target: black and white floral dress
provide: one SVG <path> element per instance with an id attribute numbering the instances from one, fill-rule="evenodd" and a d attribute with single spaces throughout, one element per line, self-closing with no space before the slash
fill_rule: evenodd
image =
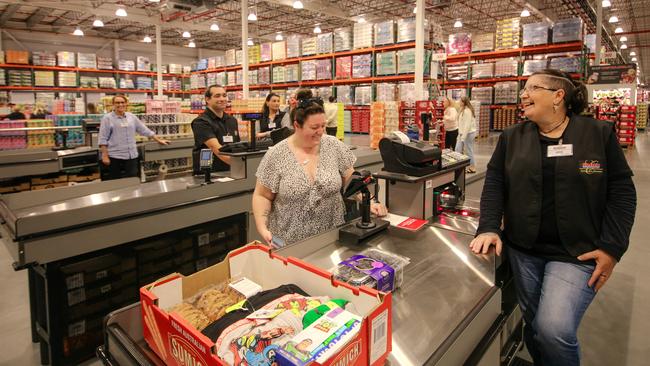
<path id="1" fill-rule="evenodd" d="M 269 189 L 276 195 L 269 215 L 268 228 L 274 236 L 280 237 L 288 244 L 296 242 L 336 227 L 344 223 L 345 208 L 341 192 L 343 182 L 342 175 L 355 164 L 356 158 L 347 146 L 332 136 L 323 135 L 320 144 L 319 161 L 313 184 L 311 183 L 303 166 L 299 163 L 290 149 L 287 139 L 270 149 L 263 158 L 258 168 L 256 175 L 260 183 Z"/>

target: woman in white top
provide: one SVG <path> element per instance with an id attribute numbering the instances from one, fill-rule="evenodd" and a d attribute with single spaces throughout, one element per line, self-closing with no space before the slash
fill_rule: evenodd
<path id="1" fill-rule="evenodd" d="M 461 106 L 458 121 L 459 138 L 454 151 L 463 153 L 463 147 L 466 149 L 465 154 L 470 157 L 470 166 L 466 169 L 467 173 L 475 173 L 474 142 L 477 132 L 477 125 L 474 108 L 467 97 L 461 97 Z"/>
<path id="2" fill-rule="evenodd" d="M 454 149 L 456 145 L 457 141 L 458 133 L 458 113 L 454 105 L 453 101 L 446 96 L 443 101 L 444 111 L 443 122 L 445 130 L 445 148 Z"/>

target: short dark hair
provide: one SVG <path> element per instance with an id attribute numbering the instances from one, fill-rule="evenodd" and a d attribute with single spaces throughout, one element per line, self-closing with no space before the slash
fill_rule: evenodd
<path id="1" fill-rule="evenodd" d="M 291 116 L 293 121 L 295 121 L 302 128 L 307 118 L 312 115 L 321 114 L 325 113 L 322 105 L 314 102 L 305 107 L 301 105 L 294 109 Z"/>
<path id="2" fill-rule="evenodd" d="M 332 96 L 328 96 L 330 97 L 328 99 L 330 103 L 334 103 L 336 101 L 336 97 Z"/>
<path id="3" fill-rule="evenodd" d="M 207 87 L 204 94 L 205 98 L 211 98 L 212 96 L 211 88 L 223 88 L 225 91 L 225 88 L 221 85 L 217 84 L 213 84 Z"/>
<path id="4" fill-rule="evenodd" d="M 546 76 L 550 85 L 551 86 L 556 89 L 561 89 L 565 91 L 564 102 L 568 116 L 580 114 L 588 105 L 587 97 L 588 93 L 584 84 L 579 80 L 574 80 L 569 73 L 553 69 L 546 69 L 533 73 L 531 76 L 537 75 Z"/>

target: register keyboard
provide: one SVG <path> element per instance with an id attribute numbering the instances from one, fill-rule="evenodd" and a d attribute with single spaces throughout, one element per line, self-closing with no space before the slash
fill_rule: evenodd
<path id="1" fill-rule="evenodd" d="M 470 159 L 469 157 L 461 153 L 452 150 L 446 149 L 442 153 L 441 160 L 442 158 L 442 169 L 446 169 L 460 164 L 468 162 Z"/>

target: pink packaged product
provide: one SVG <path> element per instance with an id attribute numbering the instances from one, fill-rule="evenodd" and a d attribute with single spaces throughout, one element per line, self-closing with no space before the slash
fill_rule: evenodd
<path id="1" fill-rule="evenodd" d="M 261 46 L 261 56 L 260 60 L 263 62 L 272 60 L 272 43 L 262 43 Z"/>
<path id="2" fill-rule="evenodd" d="M 264 85 L 270 84 L 270 68 L 271 67 L 267 66 L 266 67 L 262 67 L 258 69 L 258 83 Z"/>
<path id="3" fill-rule="evenodd" d="M 467 33 L 459 33 L 455 34 L 450 34 L 448 40 L 449 40 L 448 45 L 448 54 L 459 54 L 470 53 L 472 48 L 471 38 L 471 34 Z"/>
<path id="4" fill-rule="evenodd" d="M 324 59 L 322 60 L 317 60 L 316 71 L 316 79 L 319 80 L 327 80 L 332 79 L 332 63 L 331 59 Z"/>

